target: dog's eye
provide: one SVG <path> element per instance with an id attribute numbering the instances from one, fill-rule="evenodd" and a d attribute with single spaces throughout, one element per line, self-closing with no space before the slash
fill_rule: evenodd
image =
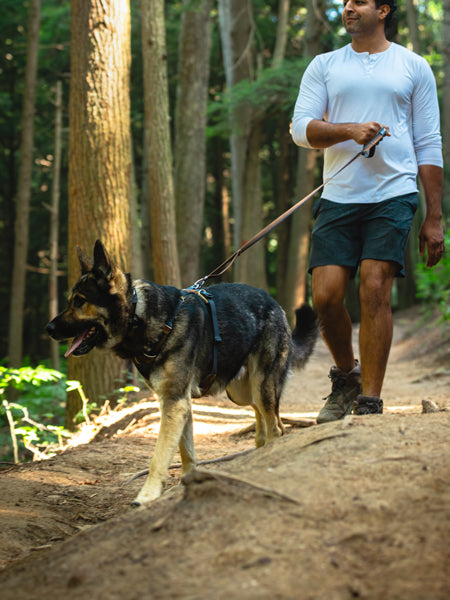
<path id="1" fill-rule="evenodd" d="M 85 299 L 80 296 L 76 295 L 73 301 L 74 308 L 81 308 L 85 303 L 86 302 Z"/>

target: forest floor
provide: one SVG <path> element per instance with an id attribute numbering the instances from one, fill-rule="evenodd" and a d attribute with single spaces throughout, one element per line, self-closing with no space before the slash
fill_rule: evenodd
<path id="1" fill-rule="evenodd" d="M 40 598 L 107 600 L 161 599 L 206 600 L 345 600 L 354 598 L 388 600 L 447 600 L 450 596 L 450 332 L 420 321 L 417 309 L 395 314 L 395 335 L 384 388 L 385 414 L 365 417 L 350 416 L 339 422 L 307 427 L 288 427 L 286 436 L 266 447 L 226 462 L 202 466 L 179 486 L 179 468 L 172 468 L 167 492 L 147 507 L 133 510 L 130 505 L 143 482 L 142 478 L 127 483 L 135 473 L 147 467 L 158 429 L 158 404 L 150 398 L 111 413 L 90 430 L 85 429 L 77 445 L 48 460 L 4 468 L 0 472 L 0 591 L 2 600 L 28 600 Z M 223 397 L 195 401 L 194 425 L 197 456 L 200 461 L 252 448 L 253 433 L 238 434 L 253 421 L 251 412 L 234 406 Z M 291 376 L 282 400 L 282 416 L 313 421 L 329 390 L 329 356 L 321 340 L 305 370 Z M 423 413 L 422 401 L 435 412 Z"/>

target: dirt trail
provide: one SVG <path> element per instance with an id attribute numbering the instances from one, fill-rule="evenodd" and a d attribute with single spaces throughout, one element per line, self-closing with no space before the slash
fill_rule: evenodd
<path id="1" fill-rule="evenodd" d="M 435 327 L 414 327 L 418 317 L 415 310 L 395 316 L 395 337 L 384 390 L 385 415 L 368 417 L 349 417 L 340 422 L 305 428 L 288 428 L 288 435 L 270 446 L 225 463 L 203 466 L 179 487 L 179 468 L 171 469 L 169 491 L 145 509 L 133 510 L 129 507 L 143 480 L 126 483 L 134 473 L 145 468 L 156 438 L 159 419 L 157 403 L 149 400 L 114 415 L 90 443 L 81 444 L 47 461 L 1 469 L 0 476 L 0 587 L 2 600 L 25 600 L 48 596 L 68 599 L 121 600 L 181 598 L 185 600 L 273 599 L 328 600 L 367 599 L 444 600 L 450 597 L 450 464 L 449 449 L 450 413 L 446 410 L 422 415 L 423 399 L 438 409 L 447 407 L 450 399 L 450 332 L 443 336 Z M 199 461 L 254 447 L 252 434 L 234 435 L 253 422 L 252 414 L 221 398 L 196 401 L 194 430 Z M 292 375 L 282 401 L 282 415 L 297 419 L 313 419 L 329 391 L 329 356 L 321 342 L 305 370 Z"/>

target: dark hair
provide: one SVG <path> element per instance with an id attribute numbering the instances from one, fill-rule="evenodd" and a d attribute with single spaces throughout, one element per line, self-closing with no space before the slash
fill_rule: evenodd
<path id="1" fill-rule="evenodd" d="M 397 5 L 395 0 L 375 0 L 376 7 L 378 8 L 383 5 L 387 5 L 390 7 L 390 11 L 386 17 L 384 25 L 385 25 L 385 32 L 395 33 L 396 27 L 396 22 L 394 18 L 394 14 L 397 9 Z"/>

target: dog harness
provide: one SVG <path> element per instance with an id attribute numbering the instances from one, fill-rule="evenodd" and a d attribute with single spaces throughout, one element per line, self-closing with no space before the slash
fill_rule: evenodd
<path id="1" fill-rule="evenodd" d="M 184 301 L 188 294 L 194 293 L 204 301 L 209 311 L 213 329 L 213 345 L 212 368 L 210 373 L 204 378 L 200 384 L 200 389 L 203 396 L 208 392 L 216 378 L 217 374 L 217 346 L 222 340 L 219 329 L 216 306 L 211 294 L 205 290 L 198 290 L 189 288 L 181 290 L 181 295 L 174 312 L 170 319 L 163 326 L 162 333 L 158 340 L 146 351 L 132 357 L 133 362 L 139 372 L 145 379 L 149 379 L 150 373 L 153 365 L 156 359 L 173 329 L 173 325 L 177 315 Z M 132 314 L 130 318 L 131 323 L 134 319 L 137 301 L 137 292 L 133 286 L 132 297 Z"/>

